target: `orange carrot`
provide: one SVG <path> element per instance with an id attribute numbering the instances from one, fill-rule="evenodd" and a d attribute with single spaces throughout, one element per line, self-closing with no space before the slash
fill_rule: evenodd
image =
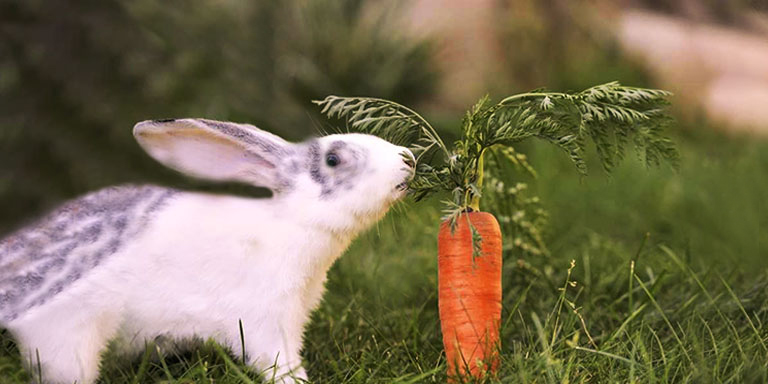
<path id="1" fill-rule="evenodd" d="M 452 381 L 467 376 L 478 378 L 497 370 L 499 362 L 499 328 L 501 317 L 501 300 L 502 294 L 501 283 L 502 251 L 501 232 L 498 222 L 492 214 L 483 212 L 473 212 L 460 215 L 453 231 L 448 221 L 441 223 L 438 240 L 438 272 L 439 312 L 448 367 L 448 374 Z M 480 254 L 473 257 L 473 241 L 468 219 L 481 237 Z"/>

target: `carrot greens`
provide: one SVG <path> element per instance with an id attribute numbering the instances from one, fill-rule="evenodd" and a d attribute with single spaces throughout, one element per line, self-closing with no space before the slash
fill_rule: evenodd
<path id="1" fill-rule="evenodd" d="M 429 122 L 412 109 L 392 101 L 374 98 L 329 96 L 316 102 L 325 116 L 346 120 L 350 130 L 377 135 L 395 143 L 408 146 L 418 158 L 416 176 L 409 185 L 410 192 L 418 201 L 440 191 L 448 191 L 452 197 L 446 203 L 446 217 L 453 221 L 463 212 L 480 209 L 480 200 L 490 180 L 499 181 L 495 171 L 504 167 L 486 167 L 488 153 L 493 153 L 493 163 L 507 162 L 529 173 L 536 174 L 523 155 L 514 151 L 514 145 L 528 139 L 535 138 L 549 142 L 565 151 L 579 172 L 586 175 L 587 169 L 584 155 L 589 142 L 593 143 L 603 168 L 609 172 L 623 159 L 627 147 L 632 146 L 640 159 L 649 166 L 656 166 L 665 161 L 676 168 L 680 157 L 671 140 L 662 131 L 672 122 L 666 111 L 670 95 L 668 91 L 623 86 L 615 81 L 572 93 L 550 92 L 543 89 L 506 97 L 495 104 L 488 96 L 481 99 L 467 112 L 462 121 L 460 138 L 449 149 Z"/>

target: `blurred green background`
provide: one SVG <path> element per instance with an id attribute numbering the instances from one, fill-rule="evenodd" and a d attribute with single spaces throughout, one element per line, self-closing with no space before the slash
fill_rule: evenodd
<path id="1" fill-rule="evenodd" d="M 585 312 L 594 311 L 594 334 L 617 328 L 624 314 L 613 306 L 624 301 L 625 280 L 604 278 L 641 256 L 646 264 L 637 268 L 652 280 L 670 270 L 670 259 L 654 246 L 667 245 L 707 281 L 722 272 L 757 319 L 768 320 L 764 284 L 768 277 L 768 139 L 768 119 L 746 129 L 714 117 L 701 97 L 709 80 L 691 75 L 690 65 L 677 72 L 665 70 L 678 64 L 671 56 L 644 55 L 627 42 L 626 21 L 632 15 L 653 15 L 666 23 L 685 23 L 762 41 L 768 40 L 765 1 L 688 0 L 673 2 L 651 0 L 570 2 L 566 0 L 377 2 L 372 0 L 201 1 L 103 0 L 0 0 L 0 233 L 6 233 L 64 200 L 109 184 L 148 182 L 188 188 L 218 188 L 165 170 L 141 151 L 131 135 L 132 125 L 141 120 L 172 117 L 200 117 L 251 123 L 294 141 L 331 129 L 310 102 L 329 94 L 375 96 L 394 100 L 422 111 L 449 140 L 457 134 L 463 111 L 486 92 L 495 98 L 532 89 L 577 90 L 616 79 L 626 85 L 672 89 L 677 125 L 671 133 L 683 153 L 681 170 L 646 169 L 631 157 L 609 177 L 593 165 L 591 175 L 581 178 L 563 154 L 533 141 L 520 147 L 540 174 L 536 180 L 521 175 L 519 181 L 528 183 L 530 195 L 539 195 L 550 219 L 543 236 L 550 252 L 547 257 L 529 258 L 513 249 L 508 255 L 507 305 L 530 283 L 542 299 L 520 307 L 546 313 L 570 259 L 580 262 L 574 273 L 585 287 L 580 293 Z M 439 352 L 434 319 L 434 240 L 439 212 L 435 201 L 418 207 L 410 202 L 357 242 L 331 272 L 328 296 L 310 328 L 309 338 L 321 339 L 330 333 L 349 344 L 352 352 L 311 344 L 305 352 L 311 376 L 342 379 L 370 351 L 371 361 L 383 359 L 369 343 L 355 345 L 352 336 L 369 337 L 358 318 L 379 319 L 383 333 L 429 349 L 424 360 L 437 361 Z M 696 297 L 692 283 L 681 289 L 673 284 L 689 277 L 669 278 L 654 292 L 667 298 L 665 308 L 687 307 L 683 297 Z M 391 319 L 387 313 L 428 317 L 430 326 L 418 328 L 425 320 L 413 320 L 412 326 Z M 394 340 L 392 348 L 404 362 L 409 357 Z M 408 230 L 408 222 L 424 226 L 424 232 Z M 750 86 L 768 83 L 759 73 Z M 650 237 L 643 252 L 638 251 L 646 235 Z M 341 361 L 331 368 L 321 361 Z M 722 289 L 716 298 L 730 297 Z M 514 233 L 503 241 L 514 243 Z"/>

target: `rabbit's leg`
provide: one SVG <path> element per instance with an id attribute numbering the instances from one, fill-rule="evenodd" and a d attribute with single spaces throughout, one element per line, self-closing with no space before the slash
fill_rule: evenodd
<path id="1" fill-rule="evenodd" d="M 247 363 L 261 372 L 268 381 L 274 378 L 276 383 L 299 383 L 306 382 L 307 378 L 305 370 L 301 365 L 301 358 L 300 354 L 302 339 L 301 327 L 286 327 L 286 324 L 279 324 L 275 323 L 268 327 L 261 328 L 258 332 L 250 333 L 247 326 L 248 322 L 244 322 L 244 328 L 243 334 L 245 344 Z M 238 340 L 231 346 L 235 355 L 242 355 L 242 350 L 239 330 L 236 335 L 230 335 L 229 340 Z"/>
<path id="2" fill-rule="evenodd" d="M 117 325 L 108 318 L 100 316 L 93 317 L 85 316 L 87 309 L 83 309 L 81 313 L 54 314 L 47 311 L 34 319 L 25 319 L 24 325 L 20 327 L 14 327 L 13 332 L 24 347 L 22 354 L 26 359 L 33 376 L 37 375 L 39 362 L 41 368 L 44 382 L 61 383 L 78 383 L 89 384 L 95 382 L 98 376 L 100 354 L 106 346 L 109 339 L 116 331 Z"/>
<path id="3" fill-rule="evenodd" d="M 308 382 L 307 376 L 305 370 L 300 364 L 290 364 L 285 360 L 276 355 L 271 364 L 265 369 L 264 366 L 263 361 L 254 359 L 250 364 L 260 368 L 265 379 L 270 383 L 274 378 L 274 383 L 279 384 L 296 384 Z"/>

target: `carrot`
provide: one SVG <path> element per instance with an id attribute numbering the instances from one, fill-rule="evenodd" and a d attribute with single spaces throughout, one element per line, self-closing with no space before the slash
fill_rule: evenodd
<path id="1" fill-rule="evenodd" d="M 466 376 L 480 378 L 497 370 L 499 362 L 499 328 L 501 317 L 501 300 L 502 294 L 501 283 L 502 249 L 501 232 L 498 222 L 492 214 L 484 212 L 472 212 L 459 215 L 453 232 L 449 221 L 441 223 L 438 239 L 438 274 L 439 312 L 448 368 L 448 374 L 453 382 Z M 472 234 L 468 220 L 481 237 L 480 255 L 473 255 L 473 245 Z"/>

